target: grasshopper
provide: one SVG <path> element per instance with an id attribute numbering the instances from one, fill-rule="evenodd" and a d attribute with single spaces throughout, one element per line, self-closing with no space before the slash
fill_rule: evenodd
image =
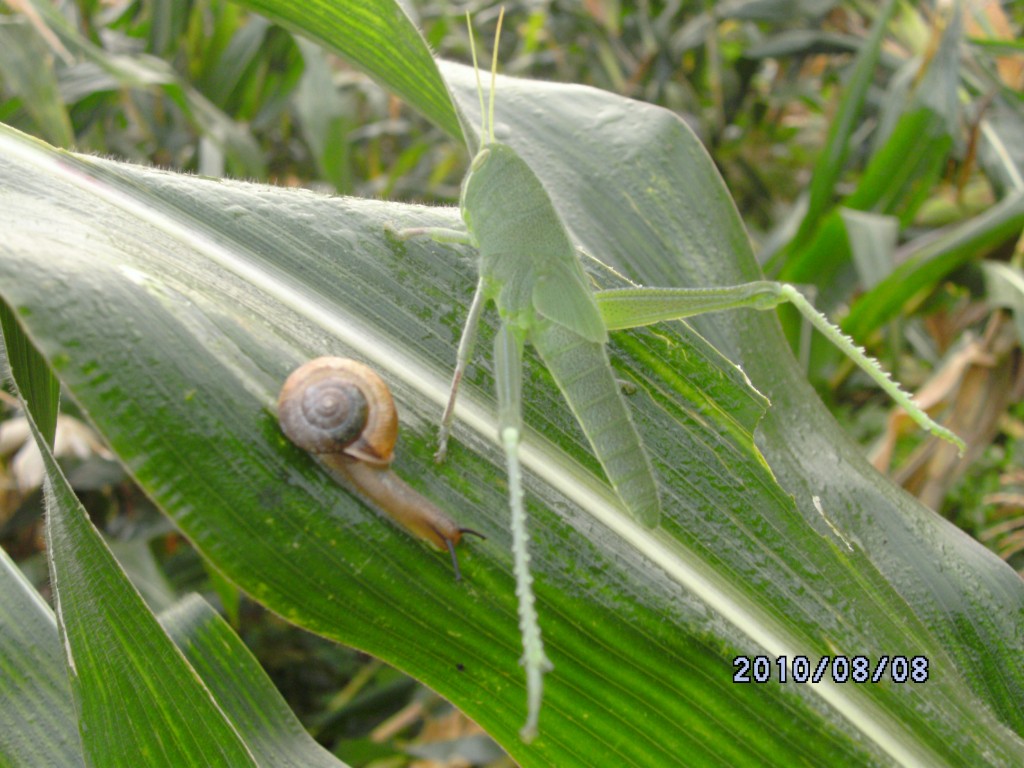
<path id="1" fill-rule="evenodd" d="M 661 513 L 657 484 L 652 468 L 612 370 L 606 350 L 609 330 L 628 328 L 709 312 L 744 307 L 766 310 L 785 302 L 792 303 L 805 317 L 879 383 L 922 427 L 962 447 L 956 435 L 932 421 L 877 364 L 812 306 L 794 286 L 767 281 L 720 288 L 630 288 L 593 292 L 568 232 L 538 176 L 511 146 L 494 140 L 495 83 L 503 10 L 497 22 L 489 98 L 486 110 L 471 26 L 469 33 L 482 119 L 479 148 L 461 185 L 460 210 L 466 230 L 427 227 L 397 230 L 398 237 L 428 236 L 438 242 L 467 245 L 479 253 L 479 278 L 460 341 L 448 401 L 441 420 L 437 461 L 444 459 L 460 383 L 473 351 L 479 319 L 487 302 L 495 303 L 501 322 L 494 344 L 499 440 L 504 452 L 508 478 L 515 577 L 527 683 L 527 719 L 520 735 L 527 741 L 536 734 L 542 695 L 543 675 L 553 668 L 544 651 L 534 603 L 520 468 L 522 352 L 529 341 L 546 365 L 584 432 L 607 477 L 628 513 L 644 527 L 657 527 Z"/>

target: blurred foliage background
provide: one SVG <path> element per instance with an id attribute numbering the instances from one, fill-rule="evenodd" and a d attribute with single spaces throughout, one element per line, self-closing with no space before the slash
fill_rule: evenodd
<path id="1" fill-rule="evenodd" d="M 857 297 L 880 286 L 931 244 L 956 236 L 1024 183 L 1024 5 L 998 2 L 944 3 L 904 3 L 887 31 L 882 55 L 855 123 L 838 143 L 842 154 L 819 221 L 807 224 L 824 155 L 838 147 L 830 135 L 841 113 L 852 61 L 874 23 L 875 3 L 820 0 L 733 0 L 720 2 L 508 1 L 499 61 L 503 73 L 595 86 L 672 109 L 702 138 L 735 199 L 768 275 L 812 288 L 819 307 L 841 321 Z M 468 158 L 445 135 L 341 60 L 224 0 L 81 0 L 61 2 L 0 2 L 0 120 L 62 147 L 195 173 L 311 187 L 327 193 L 453 204 Z M 884 472 L 1024 572 L 1024 420 L 1021 339 L 1024 335 L 1024 249 L 1018 230 L 960 254 L 941 273 L 911 273 L 916 285 L 882 321 L 846 328 L 925 402 L 941 409 L 970 446 L 963 460 L 906 429 L 886 398 L 831 354 L 808 343 L 806 331 L 784 316 L 795 349 L 826 403 Z M 163 609 L 184 591 L 196 590 L 215 597 L 304 723 L 320 741 L 353 765 L 456 765 L 433 742 L 464 738 L 474 765 L 508 765 L 508 759 L 438 697 L 381 664 L 288 626 L 220 581 L 132 483 L 66 399 L 56 445 L 75 489 L 154 610 Z M 0 542 L 46 594 L 46 566 L 41 538 L 41 466 L 12 397 L 0 392 Z M 487 50 L 498 8 L 484 3 L 414 2 L 407 8 L 438 55 L 468 62 L 467 10 Z M 900 133 L 889 122 L 891 105 L 915 89 L 942 119 L 941 130 L 904 131 L 913 140 L 901 149 L 882 140 Z M 925 82 L 952 26 L 960 79 L 951 95 Z M 827 223 L 838 214 L 847 230 L 887 242 L 883 263 L 866 263 L 853 235 L 839 243 Z"/>

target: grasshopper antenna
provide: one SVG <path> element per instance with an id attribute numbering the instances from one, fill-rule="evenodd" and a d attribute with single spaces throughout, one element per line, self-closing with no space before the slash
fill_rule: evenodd
<path id="1" fill-rule="evenodd" d="M 496 72 L 498 59 L 499 47 L 504 11 L 504 6 L 499 10 L 499 16 L 496 28 L 494 48 L 492 57 L 491 80 L 488 104 L 485 112 L 482 85 L 470 15 L 467 10 L 466 15 L 467 27 L 469 38 L 473 65 L 476 78 L 479 103 L 481 115 L 481 130 L 480 139 L 482 144 L 493 143 L 495 139 L 494 132 L 494 113 L 496 82 Z"/>
<path id="2" fill-rule="evenodd" d="M 489 141 L 493 143 L 495 139 L 494 132 L 495 119 L 494 115 L 496 84 L 496 74 L 499 51 L 499 47 L 504 11 L 503 5 L 499 12 L 499 17 L 497 23 L 492 58 L 491 79 L 491 83 L 489 95 L 488 114 Z M 477 75 L 479 79 L 479 71 Z"/>
<path id="3" fill-rule="evenodd" d="M 470 14 L 467 9 L 466 16 L 467 28 L 471 51 L 473 66 L 476 78 L 477 88 L 481 118 L 480 140 L 481 144 L 486 142 L 487 128 L 487 119 L 482 88 L 482 84 L 475 46 L 475 42 Z"/>

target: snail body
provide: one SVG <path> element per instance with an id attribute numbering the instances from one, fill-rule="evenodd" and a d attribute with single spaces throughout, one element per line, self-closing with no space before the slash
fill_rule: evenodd
<path id="1" fill-rule="evenodd" d="M 406 484 L 390 467 L 398 431 L 398 419 L 393 399 L 384 381 L 369 367 L 354 360 L 334 357 L 320 357 L 300 366 L 285 381 L 278 399 L 278 417 L 282 432 L 297 446 L 315 455 L 334 475 L 367 499 L 415 536 L 451 554 L 457 581 L 460 575 L 455 549 L 464 534 L 481 535 L 461 527 L 438 507 Z"/>

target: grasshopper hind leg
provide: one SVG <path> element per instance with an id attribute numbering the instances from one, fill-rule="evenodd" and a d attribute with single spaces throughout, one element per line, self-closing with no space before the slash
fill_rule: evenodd
<path id="1" fill-rule="evenodd" d="M 520 732 L 521 739 L 528 742 L 536 735 L 543 690 L 543 675 L 553 668 L 545 654 L 536 609 L 530 569 L 529 539 L 527 530 L 518 450 L 521 432 L 521 364 L 522 342 L 503 324 L 495 340 L 496 385 L 498 392 L 499 436 L 505 454 L 510 500 L 513 561 L 520 629 L 524 652 L 520 663 L 525 667 L 528 709 L 527 720 Z"/>

